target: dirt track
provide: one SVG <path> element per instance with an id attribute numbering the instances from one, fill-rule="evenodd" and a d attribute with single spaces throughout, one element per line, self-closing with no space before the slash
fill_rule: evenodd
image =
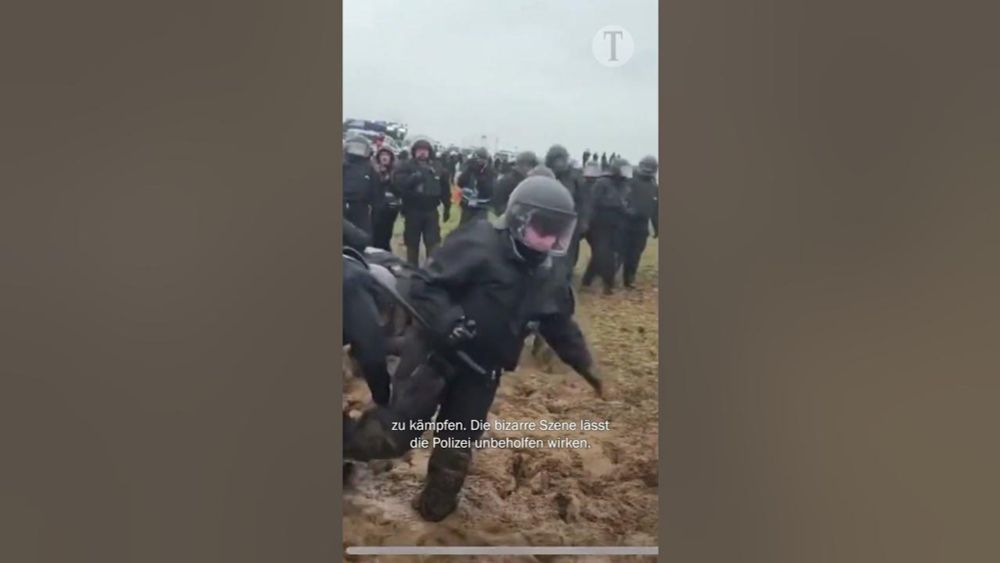
<path id="1" fill-rule="evenodd" d="M 531 436 L 546 439 L 564 436 L 588 440 L 589 449 L 483 449 L 475 451 L 472 468 L 457 511 L 439 524 L 424 523 L 408 504 L 421 488 L 429 451 L 419 449 L 392 463 L 372 463 L 356 472 L 346 493 L 344 512 L 345 545 L 656 545 L 657 507 L 657 378 L 658 360 L 656 240 L 650 239 L 639 275 L 637 290 L 604 297 L 595 289 L 578 293 L 578 317 L 609 387 L 605 400 L 597 399 L 587 384 L 558 361 L 536 361 L 527 353 L 519 371 L 505 375 L 490 417 L 513 421 L 572 420 L 610 421 L 609 431 L 487 431 L 483 438 Z M 652 561 L 654 557 L 541 557 L 442 557 L 383 558 L 391 562 L 418 561 Z M 349 408 L 360 409 L 368 402 L 367 390 L 359 380 L 348 380 L 345 389 Z M 353 557 L 350 561 L 379 561 L 374 557 Z M 581 267 L 588 258 L 584 248 Z"/>

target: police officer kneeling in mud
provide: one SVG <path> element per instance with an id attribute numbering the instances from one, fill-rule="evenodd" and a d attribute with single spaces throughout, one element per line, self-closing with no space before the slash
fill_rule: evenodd
<path id="1" fill-rule="evenodd" d="M 343 345 L 351 345 L 350 354 L 358 363 L 376 404 L 388 404 L 390 378 L 387 367 L 387 347 L 382 329 L 379 323 L 379 312 L 375 297 L 377 293 L 377 281 L 371 276 L 363 257 L 363 251 L 370 241 L 366 234 L 346 219 L 343 223 L 344 250 L 343 255 Z"/>
<path id="2" fill-rule="evenodd" d="M 493 402 L 502 370 L 515 370 L 531 323 L 535 325 L 562 361 L 586 378 L 600 395 L 601 384 L 581 330 L 573 319 L 573 296 L 565 274 L 551 269 L 552 258 L 566 255 L 577 222 L 573 199 L 566 188 L 555 179 L 539 176 L 526 178 L 512 193 L 504 214 L 496 222 L 474 221 L 452 233 L 413 279 L 408 299 L 427 327 L 413 326 L 405 338 L 399 364 L 393 376 L 389 407 L 376 406 L 345 426 L 344 458 L 357 461 L 398 457 L 408 451 L 440 405 L 424 489 L 414 500 L 414 507 L 426 520 L 439 521 L 454 511 L 471 462 L 471 444 L 482 436 L 481 426 Z M 459 350 L 479 366 L 473 366 L 456 358 Z"/>

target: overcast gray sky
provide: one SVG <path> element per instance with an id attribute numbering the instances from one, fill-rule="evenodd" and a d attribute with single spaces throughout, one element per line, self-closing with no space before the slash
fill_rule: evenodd
<path id="1" fill-rule="evenodd" d="M 397 120 L 409 124 L 409 134 L 426 134 L 443 143 L 478 144 L 482 135 L 488 135 L 488 148 L 492 151 L 497 137 L 501 149 L 535 150 L 541 157 L 552 143 L 562 143 L 577 160 L 585 149 L 620 153 L 634 163 L 644 155 L 657 153 L 658 103 L 657 1 L 653 0 L 344 0 L 344 118 Z M 635 53 L 625 65 L 612 68 L 601 65 L 592 54 L 592 38 L 605 25 L 621 25 L 634 37 Z"/>

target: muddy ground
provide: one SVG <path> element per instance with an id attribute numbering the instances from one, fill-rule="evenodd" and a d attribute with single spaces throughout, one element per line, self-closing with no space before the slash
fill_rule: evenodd
<path id="1" fill-rule="evenodd" d="M 456 512 L 440 523 L 424 523 L 410 506 L 411 498 L 420 492 L 429 450 L 413 450 L 401 461 L 372 463 L 356 469 L 346 490 L 344 512 L 344 545 L 655 545 L 657 521 L 657 458 L 658 283 L 656 242 L 652 237 L 643 258 L 636 290 L 605 297 L 596 288 L 578 291 L 578 317 L 607 383 L 606 399 L 598 399 L 588 385 L 558 360 L 534 359 L 527 351 L 517 372 L 505 374 L 489 418 L 516 421 L 575 421 L 584 419 L 610 422 L 609 431 L 487 431 L 483 437 L 530 436 L 545 439 L 563 436 L 588 440 L 589 448 L 483 449 L 475 451 L 472 468 Z M 501 561 L 650 561 L 656 558 L 553 556 L 517 557 L 365 557 L 347 558 L 351 561 Z M 359 379 L 346 378 L 345 385 L 346 407 L 357 414 L 369 401 L 366 387 Z M 590 253 L 584 243 L 580 262 L 581 270 Z"/>

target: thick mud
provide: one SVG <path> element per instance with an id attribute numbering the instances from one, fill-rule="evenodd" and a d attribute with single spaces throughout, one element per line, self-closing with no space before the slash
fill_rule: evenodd
<path id="1" fill-rule="evenodd" d="M 345 545 L 656 545 L 658 487 L 657 400 L 658 344 L 656 244 L 652 238 L 644 256 L 637 289 L 603 297 L 597 289 L 578 291 L 578 316 L 606 382 L 605 399 L 599 399 L 584 381 L 556 359 L 531 357 L 528 345 L 519 371 L 505 375 L 489 418 L 513 421 L 609 421 L 608 431 L 487 431 L 483 438 L 531 436 L 545 440 L 562 436 L 587 440 L 589 448 L 561 449 L 476 449 L 472 466 L 457 511 L 440 523 L 425 523 L 410 506 L 411 499 L 420 492 L 429 450 L 414 450 L 401 460 L 356 466 L 345 492 L 344 527 Z M 415 561 L 653 561 L 654 557 L 609 557 L 549 556 L 521 557 L 395 557 L 381 559 L 394 562 Z M 363 382 L 349 377 L 345 384 L 345 408 L 359 412 L 370 400 Z M 352 557 L 350 561 L 380 561 L 378 557 Z M 584 250 L 581 266 L 588 258 Z"/>

